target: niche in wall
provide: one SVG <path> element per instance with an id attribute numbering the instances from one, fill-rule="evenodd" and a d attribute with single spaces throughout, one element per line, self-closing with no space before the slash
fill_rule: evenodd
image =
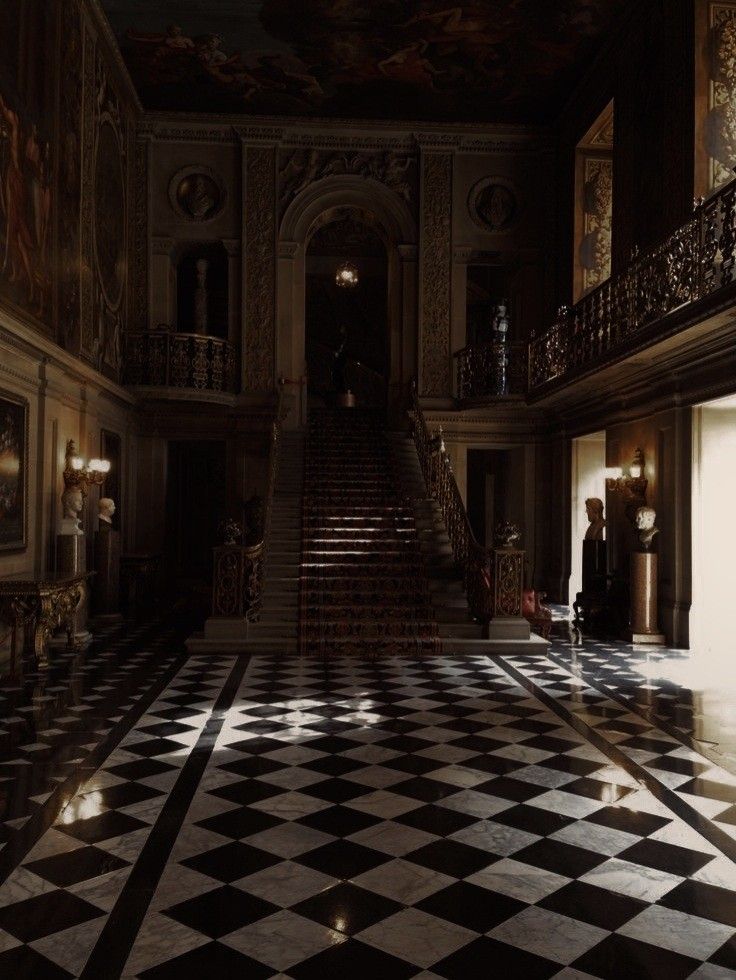
<path id="1" fill-rule="evenodd" d="M 466 345 L 477 345 L 492 341 L 492 322 L 496 306 L 504 300 L 509 301 L 510 281 L 508 269 L 498 261 L 472 262 L 467 268 L 466 313 Z"/>
<path id="2" fill-rule="evenodd" d="M 176 330 L 180 332 L 204 334 L 227 339 L 228 335 L 228 254 L 222 242 L 194 243 L 186 246 L 180 251 L 176 261 Z"/>

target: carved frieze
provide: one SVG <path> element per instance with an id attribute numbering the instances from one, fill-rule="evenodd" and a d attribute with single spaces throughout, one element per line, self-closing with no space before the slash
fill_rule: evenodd
<path id="1" fill-rule="evenodd" d="M 245 169 L 245 328 L 244 345 L 246 389 L 250 391 L 270 391 L 274 385 L 275 362 L 275 219 L 276 197 L 276 148 L 272 146 L 246 146 L 245 151 L 246 158 Z"/>
<path id="2" fill-rule="evenodd" d="M 369 152 L 344 150 L 326 151 L 318 148 L 282 150 L 279 162 L 279 203 L 281 216 L 296 196 L 315 181 L 334 175 L 350 175 L 373 179 L 384 184 L 399 195 L 413 209 L 416 197 L 416 158 L 413 154 L 399 153 L 387 150 L 382 152 Z"/>
<path id="3" fill-rule="evenodd" d="M 421 355 L 422 375 L 421 394 L 431 396 L 444 396 L 451 393 L 450 355 L 450 298 L 452 174 L 452 155 L 448 153 L 425 153 L 422 158 L 422 217 L 421 296 Z"/>

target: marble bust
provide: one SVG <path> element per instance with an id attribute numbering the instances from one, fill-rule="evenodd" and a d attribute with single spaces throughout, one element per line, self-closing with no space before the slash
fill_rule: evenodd
<path id="1" fill-rule="evenodd" d="M 76 486 L 66 488 L 62 495 L 63 517 L 61 534 L 68 534 L 79 535 L 83 534 L 79 521 L 79 516 L 83 510 L 84 500 L 82 490 Z"/>
<path id="2" fill-rule="evenodd" d="M 107 497 L 101 497 L 98 502 L 98 516 L 100 524 L 100 528 L 109 527 L 112 525 L 112 518 L 116 509 L 114 499 Z"/>
<path id="3" fill-rule="evenodd" d="M 654 537 L 659 533 L 659 529 L 655 525 L 656 515 L 656 511 L 652 508 L 648 506 L 642 506 L 637 509 L 635 517 L 635 526 L 638 531 L 639 540 L 644 551 L 651 551 Z"/>
<path id="4" fill-rule="evenodd" d="M 589 526 L 585 534 L 585 540 L 594 540 L 599 541 L 603 540 L 603 531 L 606 526 L 606 522 L 603 517 L 604 505 L 600 498 L 587 498 L 585 502 L 586 513 L 589 521 Z"/>

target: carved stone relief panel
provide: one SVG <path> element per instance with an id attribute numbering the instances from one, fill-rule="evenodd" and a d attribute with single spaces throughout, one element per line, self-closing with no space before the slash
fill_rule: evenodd
<path id="1" fill-rule="evenodd" d="M 414 210 L 416 199 L 416 158 L 414 154 L 400 153 L 390 150 L 374 152 L 352 151 L 348 150 L 334 151 L 311 148 L 299 148 L 281 151 L 279 162 L 279 208 L 282 216 L 291 201 L 313 182 L 330 176 L 347 174 L 376 180 L 384 184 L 404 199 L 410 209 Z"/>
<path id="2" fill-rule="evenodd" d="M 135 330 L 144 330 L 148 324 L 148 255 L 149 221 L 148 210 L 149 154 L 150 141 L 146 139 L 137 139 L 134 146 L 134 157 L 132 165 L 132 190 L 133 198 L 131 235 L 132 249 L 131 263 L 133 292 L 130 303 L 131 315 L 130 327 Z"/>
<path id="3" fill-rule="evenodd" d="M 275 222 L 276 200 L 276 148 L 272 146 L 249 146 L 245 148 L 246 157 L 245 170 L 245 329 L 244 334 L 245 384 L 248 391 L 270 391 L 274 384 L 275 360 Z"/>
<path id="4" fill-rule="evenodd" d="M 421 301 L 421 361 L 422 369 L 421 394 L 440 397 L 451 394 L 450 345 L 451 314 L 450 310 L 452 169 L 452 155 L 448 153 L 427 153 L 422 155 L 422 208 Z"/>

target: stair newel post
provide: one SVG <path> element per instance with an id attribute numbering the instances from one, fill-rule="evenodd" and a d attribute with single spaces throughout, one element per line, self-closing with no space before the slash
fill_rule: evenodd
<path id="1" fill-rule="evenodd" d="M 495 545 L 493 551 L 492 617 L 488 625 L 488 634 L 490 639 L 502 633 L 505 638 L 528 640 L 530 636 L 530 624 L 522 615 L 525 557 L 525 550 L 517 547 L 521 534 L 520 528 L 506 520 L 498 525 L 495 531 Z"/>

